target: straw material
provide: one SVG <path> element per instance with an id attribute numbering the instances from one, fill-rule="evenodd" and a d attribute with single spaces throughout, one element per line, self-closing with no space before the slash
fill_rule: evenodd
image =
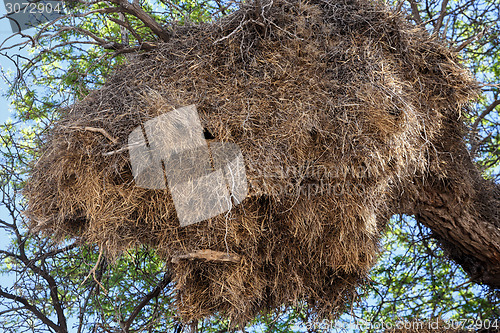
<path id="1" fill-rule="evenodd" d="M 217 313 L 230 318 L 234 324 L 243 324 L 260 312 L 303 301 L 319 316 L 334 318 L 354 299 L 356 287 L 364 282 L 379 253 L 378 241 L 387 219 L 392 215 L 396 185 L 411 193 L 419 190 L 411 180 L 418 173 L 447 171 L 431 143 L 443 130 L 445 121 L 457 133 L 461 131 L 460 114 L 464 104 L 476 95 L 476 83 L 458 63 L 455 53 L 381 4 L 366 0 L 298 1 L 275 0 L 244 3 L 239 10 L 215 23 L 175 27 L 171 41 L 123 66 L 101 88 L 63 112 L 61 120 L 49 129 L 39 160 L 34 166 L 24 193 L 29 203 L 27 213 L 34 229 L 58 238 L 77 237 L 100 246 L 109 258 L 115 258 L 125 250 L 142 245 L 153 247 L 169 263 L 177 288 L 178 312 L 186 322 Z M 169 190 L 151 190 L 135 186 L 126 142 L 130 133 L 143 123 L 165 113 L 190 104 L 196 105 L 203 128 L 215 138 L 207 141 L 237 144 L 243 153 L 249 192 L 244 201 L 227 213 L 181 228 Z"/>

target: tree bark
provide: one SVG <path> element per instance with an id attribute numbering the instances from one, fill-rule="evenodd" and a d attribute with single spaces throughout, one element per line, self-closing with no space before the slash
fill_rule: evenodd
<path id="1" fill-rule="evenodd" d="M 499 199 L 500 189 L 498 185 L 489 184 L 486 180 L 477 182 L 474 197 L 476 207 L 469 207 L 459 204 L 454 193 L 450 191 L 440 184 L 435 184 L 431 187 L 426 187 L 416 202 L 415 211 L 416 220 L 431 229 L 436 239 L 441 243 L 443 248 L 453 260 L 465 270 L 473 281 L 486 284 L 494 288 L 500 288 L 500 229 L 498 225 L 500 201 Z"/>
<path id="2" fill-rule="evenodd" d="M 440 243 L 451 259 L 461 266 L 473 281 L 487 285 L 493 288 L 500 288 L 500 186 L 482 177 L 479 170 L 473 162 L 463 140 L 464 135 L 459 135 L 460 131 L 450 125 L 443 131 L 443 135 L 435 140 L 433 144 L 436 149 L 435 155 L 430 157 L 430 168 L 427 174 L 416 177 L 413 182 L 418 190 L 400 199 L 401 213 L 414 215 L 419 222 L 431 229 L 434 236 Z"/>

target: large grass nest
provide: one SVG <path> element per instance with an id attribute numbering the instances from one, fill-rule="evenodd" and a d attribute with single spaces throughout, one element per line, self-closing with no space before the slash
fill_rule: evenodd
<path id="1" fill-rule="evenodd" d="M 393 212 L 394 188 L 401 185 L 408 194 L 418 190 L 411 180 L 418 173 L 446 171 L 431 143 L 446 127 L 459 132 L 461 108 L 475 94 L 474 81 L 457 62 L 457 54 L 382 4 L 366 0 L 296 1 L 274 0 L 243 4 L 239 10 L 215 23 L 174 27 L 172 39 L 117 70 L 102 87 L 68 109 L 50 130 L 24 193 L 29 202 L 27 213 L 34 229 L 61 239 L 70 236 L 99 245 L 109 258 L 115 257 L 127 249 L 143 245 L 155 248 L 168 263 L 176 284 L 178 312 L 186 322 L 216 313 L 230 318 L 233 323 L 245 323 L 261 311 L 305 301 L 315 314 L 333 318 L 355 299 L 357 289 L 378 257 L 380 232 Z M 225 214 L 181 228 L 169 190 L 148 190 L 135 185 L 126 144 L 129 134 L 142 123 L 179 107 L 196 104 L 203 128 L 214 138 L 208 141 L 236 143 L 244 156 L 249 192 L 244 201 Z M 213 254 L 225 254 L 227 260 L 214 260 Z"/>

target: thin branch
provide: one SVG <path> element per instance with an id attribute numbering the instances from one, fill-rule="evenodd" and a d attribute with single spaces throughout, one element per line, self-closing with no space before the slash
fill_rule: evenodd
<path id="1" fill-rule="evenodd" d="M 35 261 L 42 260 L 47 258 L 52 257 L 56 255 L 61 253 L 66 252 L 75 248 L 79 246 L 79 244 L 75 242 L 75 243 L 69 245 L 62 248 L 56 249 L 53 250 L 38 256 L 34 259 Z"/>
<path id="2" fill-rule="evenodd" d="M 231 2 L 224 6 L 221 2 L 220 0 L 215 0 L 216 4 L 217 4 L 219 13 L 223 14 L 221 15 L 226 15 L 227 13 L 227 9 L 230 7 L 231 3 Z"/>
<path id="3" fill-rule="evenodd" d="M 422 19 L 420 15 L 417 2 L 414 0 L 409 0 L 411 6 L 412 14 L 412 15 L 414 19 L 418 25 L 422 25 L 423 23 Z"/>
<path id="4" fill-rule="evenodd" d="M 122 24 L 117 23 L 119 24 L 119 25 L 121 37 L 121 43 L 126 46 L 128 46 L 130 42 L 129 39 L 129 31 L 130 29 Z M 121 21 L 119 22 L 123 22 L 125 19 L 125 14 L 121 13 L 119 13 L 119 18 Z"/>
<path id="5" fill-rule="evenodd" d="M 496 100 L 485 109 L 476 119 L 472 125 L 471 130 L 471 155 L 475 155 L 476 152 L 479 147 L 479 143 L 477 141 L 474 136 L 477 132 L 478 127 L 482 120 L 491 112 L 498 106 L 500 105 L 500 100 Z"/>
<path id="6" fill-rule="evenodd" d="M 4 291 L 3 291 L 0 286 L 0 296 L 14 301 L 20 303 L 24 305 L 24 307 L 32 313 L 45 324 L 57 332 L 61 331 L 62 327 L 56 324 L 52 321 L 40 311 L 37 308 L 37 307 L 29 303 L 27 299 L 19 296 L 14 295 Z"/>
<path id="7" fill-rule="evenodd" d="M 80 307 L 79 320 L 78 318 L 79 323 L 78 326 L 77 333 L 81 333 L 83 328 L 84 320 L 84 315 L 86 314 L 86 310 L 89 302 L 92 295 L 92 293 L 96 284 L 92 284 L 85 299 L 82 307 Z"/>
<path id="8" fill-rule="evenodd" d="M 140 312 L 153 298 L 158 297 L 161 292 L 172 280 L 171 276 L 167 271 L 163 278 L 159 283 L 153 290 L 144 297 L 140 304 L 135 307 L 129 318 L 125 321 L 121 323 L 124 331 L 128 332 L 133 320 L 137 317 Z"/>
<path id="9" fill-rule="evenodd" d="M 154 49 L 157 45 L 152 43 L 146 42 L 142 42 L 139 46 L 133 47 L 127 47 L 127 45 L 113 41 L 106 40 L 99 37 L 93 33 L 84 29 L 77 27 L 66 27 L 60 27 L 59 31 L 51 37 L 51 38 L 65 31 L 74 30 L 91 38 L 96 42 L 90 42 L 99 46 L 105 49 L 118 51 L 115 54 L 120 54 L 131 53 L 136 52 L 142 50 L 149 50 Z M 108 19 L 116 23 L 121 22 L 126 23 L 112 18 Z M 79 43 L 84 43 L 84 41 L 76 41 L 77 45 Z M 59 47 L 62 45 L 58 45 L 55 47 Z"/>
<path id="10" fill-rule="evenodd" d="M 26 307 L 24 306 L 21 307 L 13 308 L 2 311 L 0 311 L 0 316 L 7 314 L 11 312 L 16 312 L 20 310 L 26 309 Z"/>
<path id="11" fill-rule="evenodd" d="M 107 19 L 127 29 L 139 42 L 140 43 L 142 43 L 142 38 L 132 27 L 129 23 L 126 17 L 127 16 L 123 16 L 123 20 L 121 20 L 110 17 Z"/>
<path id="12" fill-rule="evenodd" d="M 479 124 L 485 117 L 499 105 L 500 105 L 500 100 L 496 100 L 491 104 L 479 115 L 475 121 L 472 126 L 472 131 L 477 131 Z"/>
<path id="13" fill-rule="evenodd" d="M 44 279 L 48 283 L 50 295 L 54 309 L 56 313 L 60 327 L 61 331 L 67 332 L 67 324 L 66 319 L 63 308 L 62 303 L 59 297 L 57 284 L 54 278 L 47 271 L 40 267 L 36 266 L 33 260 L 28 259 L 25 248 L 26 239 L 22 239 L 16 227 L 16 233 L 19 243 L 18 247 L 20 252 L 19 257 L 25 266 Z"/>
<path id="14" fill-rule="evenodd" d="M 91 38 L 101 45 L 104 45 L 110 43 L 110 41 L 101 38 L 89 31 L 79 27 L 71 26 L 61 26 L 57 25 L 56 27 L 58 28 L 57 33 L 53 34 L 50 38 L 53 38 L 61 34 L 66 31 L 76 31 Z"/>
<path id="15" fill-rule="evenodd" d="M 404 4 L 404 0 L 399 0 L 396 5 L 395 8 L 395 12 L 397 13 L 401 12 L 401 10 Z"/>
<path id="16" fill-rule="evenodd" d="M 109 156 L 120 153 L 126 151 L 130 150 L 128 146 L 125 147 L 123 147 L 117 150 L 112 151 L 104 153 L 101 154 L 104 156 Z"/>
<path id="17" fill-rule="evenodd" d="M 104 156 L 109 156 L 120 153 L 126 151 L 127 151 L 132 148 L 144 147 L 147 144 L 143 142 L 141 142 L 139 143 L 128 144 L 128 145 L 116 150 L 104 153 L 101 154 Z"/>
<path id="18" fill-rule="evenodd" d="M 85 13 L 70 14 L 61 16 L 58 17 L 44 25 L 41 30 L 37 33 L 33 39 L 35 40 L 33 41 L 38 41 L 42 37 L 42 33 L 44 33 L 48 28 L 52 26 L 56 26 L 55 23 L 61 20 L 72 17 L 84 17 L 93 14 L 99 13 L 106 14 L 119 12 L 121 11 L 117 8 L 99 8 L 101 9 L 97 9 L 89 11 Z"/>
<path id="19" fill-rule="evenodd" d="M 101 287 L 107 296 L 108 292 L 105 288 L 100 282 L 96 275 L 97 268 L 100 266 L 102 255 L 103 254 L 102 249 L 99 252 L 98 258 L 96 263 L 89 273 L 85 278 L 80 285 L 80 286 L 84 284 L 87 279 L 92 275 L 94 282 L 95 282 L 99 285 L 100 289 Z"/>
<path id="20" fill-rule="evenodd" d="M 449 24 L 451 20 L 451 16 L 449 16 L 447 20 L 442 34 L 442 38 L 445 39 L 447 38 L 447 34 L 449 26 Z"/>
<path id="21" fill-rule="evenodd" d="M 487 87 L 500 88 L 500 83 L 492 84 L 484 83 L 480 83 L 479 86 L 482 87 Z"/>
<path id="22" fill-rule="evenodd" d="M 444 17 L 446 16 L 447 8 L 447 7 L 449 0 L 443 0 L 441 5 L 441 9 L 440 14 L 434 26 L 434 28 L 433 35 L 437 35 L 442 26 Z"/>
<path id="23" fill-rule="evenodd" d="M 473 36 L 469 38 L 453 49 L 454 52 L 459 52 L 469 45 L 470 44 L 483 37 L 487 31 L 488 31 L 489 27 L 485 27 L 484 30 Z"/>
<path id="24" fill-rule="evenodd" d="M 0 224 L 5 226 L 6 227 L 11 229 L 15 227 L 15 225 L 7 222 L 1 219 L 0 220 Z"/>
<path id="25" fill-rule="evenodd" d="M 6 256 L 7 257 L 16 258 L 14 259 L 21 260 L 21 258 L 17 255 L 14 253 L 8 251 L 2 250 L 0 250 L 0 254 L 2 254 Z"/>
<path id="26" fill-rule="evenodd" d="M 476 144 L 474 148 L 474 153 L 475 153 L 477 149 L 487 142 L 493 135 L 493 133 L 489 133 L 489 134 Z"/>
<path id="27" fill-rule="evenodd" d="M 119 49 L 115 49 L 116 51 L 114 54 L 114 56 L 121 54 L 134 53 L 140 51 L 145 51 L 154 49 L 158 46 L 155 44 L 147 42 L 142 42 L 139 46 L 133 47 L 128 47 Z"/>

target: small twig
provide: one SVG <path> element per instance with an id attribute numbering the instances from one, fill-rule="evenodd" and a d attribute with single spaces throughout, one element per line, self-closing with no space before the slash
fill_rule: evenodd
<path id="1" fill-rule="evenodd" d="M 96 277 L 96 271 L 101 261 L 102 255 L 103 250 L 99 250 L 99 255 L 96 263 L 89 273 L 85 278 L 80 285 L 81 286 L 83 285 L 88 278 L 92 275 L 94 281 L 98 284 L 100 288 L 102 288 L 105 294 L 108 295 L 108 292 Z"/>
<path id="2" fill-rule="evenodd" d="M 241 261 L 241 257 L 236 254 L 230 254 L 225 252 L 215 251 L 208 249 L 198 250 L 188 254 L 173 256 L 171 262 L 175 264 L 180 263 L 180 260 L 190 260 L 201 259 L 209 261 L 222 263 L 223 262 L 227 262 L 238 263 Z"/>
<path id="3" fill-rule="evenodd" d="M 128 145 L 116 150 L 104 153 L 102 153 L 102 156 L 109 156 L 120 153 L 126 151 L 130 150 L 131 148 L 142 147 L 146 146 L 146 142 L 137 142 L 139 143 L 128 144 Z"/>
<path id="4" fill-rule="evenodd" d="M 399 0 L 395 7 L 395 11 L 396 13 L 401 12 L 402 7 L 404 3 L 404 0 Z"/>
<path id="5" fill-rule="evenodd" d="M 104 153 L 102 153 L 102 156 L 109 156 L 120 153 L 126 151 L 130 150 L 128 146 L 125 147 L 123 147 L 117 150 L 112 151 Z"/>
<path id="6" fill-rule="evenodd" d="M 100 133 L 108 139 L 115 144 L 118 142 L 118 139 L 109 134 L 107 131 L 101 128 L 90 127 L 88 126 L 83 127 L 77 126 L 70 126 L 65 128 L 74 129 L 78 129 L 87 131 Z"/>

